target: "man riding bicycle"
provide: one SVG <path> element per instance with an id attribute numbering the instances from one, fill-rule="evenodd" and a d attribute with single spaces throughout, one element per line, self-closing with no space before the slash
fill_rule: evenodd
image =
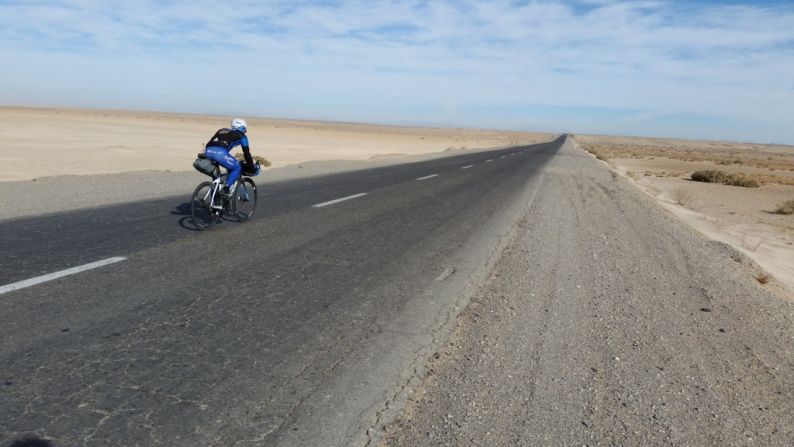
<path id="1" fill-rule="evenodd" d="M 235 118 L 231 122 L 230 128 L 219 129 L 205 146 L 204 154 L 206 158 L 215 162 L 226 169 L 228 173 L 224 190 L 221 192 L 224 196 L 231 197 L 234 191 L 242 171 L 247 175 L 255 175 L 259 173 L 259 167 L 255 165 L 251 156 L 248 139 L 246 135 L 247 125 L 243 119 Z M 245 161 L 242 166 L 229 152 L 237 146 L 241 146 L 243 150 L 243 154 Z"/>

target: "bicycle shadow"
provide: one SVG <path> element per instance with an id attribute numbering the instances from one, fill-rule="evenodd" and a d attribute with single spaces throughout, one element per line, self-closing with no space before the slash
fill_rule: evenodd
<path id="1" fill-rule="evenodd" d="M 196 228 L 192 221 L 191 212 L 191 206 L 190 202 L 182 202 L 174 207 L 174 208 L 170 213 L 171 215 L 182 216 L 179 220 L 179 225 L 184 229 L 192 231 L 201 231 L 200 229 Z M 216 224 L 220 224 L 226 222 L 236 221 L 228 216 L 222 216 L 221 219 L 216 222 Z"/>
<path id="2" fill-rule="evenodd" d="M 12 442 L 8 447 L 55 447 L 54 444 L 47 440 L 36 437 L 25 437 Z"/>
<path id="3" fill-rule="evenodd" d="M 200 231 L 192 224 L 191 213 L 191 206 L 190 202 L 183 202 L 175 206 L 175 207 L 170 213 L 171 215 L 182 216 L 179 220 L 179 224 L 182 228 L 193 231 Z"/>
<path id="4" fill-rule="evenodd" d="M 183 203 L 178 204 L 171 213 L 173 215 L 186 216 L 190 216 L 191 214 L 191 206 L 190 202 L 181 202 Z"/>

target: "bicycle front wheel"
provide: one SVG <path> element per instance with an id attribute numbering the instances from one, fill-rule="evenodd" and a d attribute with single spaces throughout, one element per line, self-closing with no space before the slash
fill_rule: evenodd
<path id="1" fill-rule="evenodd" d="M 215 211 L 211 208 L 212 192 L 213 187 L 211 182 L 202 182 L 194 191 L 191 201 L 191 217 L 195 227 L 199 230 L 204 230 L 210 227 L 214 224 L 217 217 Z"/>
<path id="2" fill-rule="evenodd" d="M 252 215 L 255 209 L 257 201 L 257 189 L 253 179 L 245 177 L 239 184 L 235 193 L 234 198 L 233 207 L 235 216 L 242 221 L 249 219 Z"/>

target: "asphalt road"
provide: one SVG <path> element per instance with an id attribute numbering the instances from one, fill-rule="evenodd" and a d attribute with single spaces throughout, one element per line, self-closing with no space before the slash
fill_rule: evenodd
<path id="1" fill-rule="evenodd" d="M 243 224 L 225 222 L 204 233 L 190 230 L 188 195 L 89 210 L 0 222 L 0 286 L 113 257 L 127 260 L 0 295 L 0 446 L 29 435 L 50 441 L 53 446 L 92 445 L 345 445 L 367 442 L 371 431 L 438 341 L 496 255 L 541 180 L 543 167 L 554 158 L 564 139 L 556 142 L 281 183 L 261 188 L 256 218 Z M 362 193 L 366 195 L 319 208 L 313 205 Z"/>

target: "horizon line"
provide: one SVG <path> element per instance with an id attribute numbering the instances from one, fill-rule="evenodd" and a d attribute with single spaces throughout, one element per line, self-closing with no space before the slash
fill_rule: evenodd
<path id="1" fill-rule="evenodd" d="M 545 134 L 600 137 L 636 138 L 644 138 L 662 140 L 670 140 L 740 144 L 748 144 L 766 146 L 781 146 L 794 148 L 794 144 L 771 142 L 761 142 L 745 140 L 698 138 L 686 138 L 671 136 L 632 134 L 584 133 L 570 130 L 566 131 L 558 130 L 553 131 L 465 126 L 452 123 L 445 124 L 437 123 L 404 123 L 369 121 L 354 121 L 338 120 L 331 118 L 304 118 L 269 116 L 241 113 L 235 114 L 211 112 L 188 112 L 182 111 L 130 108 L 115 108 L 76 106 L 42 105 L 0 104 L 0 109 L 14 109 L 97 112 L 136 113 L 149 113 L 167 115 L 200 117 L 218 119 L 227 119 L 232 116 L 240 116 L 248 120 L 264 120 L 349 125 L 390 127 L 412 129 L 457 130 L 482 131 Z"/>

